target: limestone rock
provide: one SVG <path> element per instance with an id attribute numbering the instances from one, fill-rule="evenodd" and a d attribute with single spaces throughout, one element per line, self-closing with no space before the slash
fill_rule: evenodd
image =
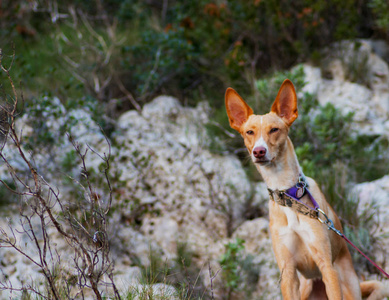
<path id="1" fill-rule="evenodd" d="M 116 143 L 122 146 L 123 151 L 119 152 L 117 160 L 126 165 L 121 172 L 121 180 L 126 183 L 126 189 L 132 192 L 142 205 L 150 205 L 152 211 L 145 215 L 140 228 L 141 232 L 159 244 L 168 259 L 175 255 L 177 241 L 189 240 L 189 246 L 197 253 L 205 254 L 212 249 L 216 241 L 227 236 L 242 221 L 244 209 L 250 190 L 250 184 L 238 159 L 232 156 L 221 156 L 213 154 L 207 150 L 208 138 L 203 126 L 208 120 L 205 106 L 201 104 L 195 108 L 184 108 L 172 97 L 159 97 L 145 106 L 141 115 L 135 112 L 128 112 L 122 115 L 118 122 L 119 131 L 115 134 Z M 121 212 L 128 217 L 135 212 L 129 206 Z M 138 161 L 133 161 L 134 154 L 139 154 Z M 143 168 L 137 167 L 144 162 Z M 140 175 L 144 179 L 139 182 Z"/>
<path id="2" fill-rule="evenodd" d="M 316 96 L 321 104 L 331 103 L 336 107 L 345 113 L 354 112 L 355 129 L 360 133 L 371 135 L 384 135 L 389 136 L 388 131 L 389 125 L 388 121 L 389 115 L 389 70 L 388 63 L 384 59 L 389 48 L 388 46 L 384 47 L 379 43 L 375 44 L 375 41 L 360 40 L 355 42 L 345 41 L 336 44 L 328 49 L 328 58 L 323 68 L 315 67 L 308 65 L 303 65 L 307 83 L 302 92 L 308 92 Z"/>

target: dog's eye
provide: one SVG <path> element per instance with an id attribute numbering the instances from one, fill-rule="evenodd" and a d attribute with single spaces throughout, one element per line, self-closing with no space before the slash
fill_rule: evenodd
<path id="1" fill-rule="evenodd" d="M 272 128 L 270 131 L 270 133 L 273 133 L 278 131 L 280 129 L 278 128 Z"/>
<path id="2" fill-rule="evenodd" d="M 253 135 L 254 133 L 254 131 L 252 130 L 248 130 L 246 133 L 249 135 Z"/>

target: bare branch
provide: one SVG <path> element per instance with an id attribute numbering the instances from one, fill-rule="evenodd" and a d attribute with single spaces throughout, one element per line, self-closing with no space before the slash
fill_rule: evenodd
<path id="1" fill-rule="evenodd" d="M 23 287 L 18 289 L 4 283 L 0 285 L 0 289 L 6 289 L 10 291 L 30 291 L 43 298 L 60 299 L 60 285 L 56 284 L 57 276 L 54 265 L 60 264 L 60 255 L 57 248 L 53 244 L 52 237 L 49 233 L 48 228 L 54 228 L 57 232 L 69 245 L 75 254 L 74 260 L 75 268 L 78 272 L 77 286 L 79 290 L 78 294 L 84 298 L 83 289 L 90 288 L 93 292 L 96 299 L 102 299 L 102 294 L 99 285 L 105 283 L 101 280 L 106 274 L 111 280 L 111 285 L 114 290 L 115 299 L 121 299 L 113 280 L 113 265 L 110 259 L 110 250 L 107 229 L 107 216 L 112 204 L 112 188 L 109 178 L 109 171 L 111 155 L 111 146 L 107 137 L 105 136 L 109 149 L 108 153 L 100 154 L 89 145 L 84 148 L 69 135 L 69 139 L 81 162 L 81 173 L 86 182 L 85 186 L 78 182 L 85 192 L 83 202 L 88 201 L 90 208 L 90 213 L 78 214 L 71 213 L 69 209 L 72 203 L 60 198 L 60 192 L 44 179 L 31 153 L 27 153 L 19 135 L 15 128 L 16 108 L 18 101 L 18 96 L 8 68 L 3 66 L 0 58 L 0 70 L 5 72 L 14 93 L 12 107 L 6 111 L 9 118 L 9 128 L 7 132 L 9 138 L 0 150 L 0 158 L 8 168 L 16 187 L 15 189 L 2 178 L 0 182 L 8 190 L 14 194 L 21 196 L 20 210 L 21 224 L 20 231 L 9 224 L 9 233 L 0 227 L 0 248 L 6 247 L 12 249 L 33 263 L 45 277 L 48 295 L 44 295 L 36 289 Z M 89 154 L 96 155 L 105 163 L 104 176 L 108 190 L 108 201 L 101 201 L 88 171 L 87 158 Z M 30 176 L 25 177 L 25 171 L 17 170 L 4 152 L 5 144 L 14 150 L 19 162 L 23 163 Z M 40 259 L 35 259 L 24 249 L 18 245 L 19 237 L 24 235 L 30 240 L 29 247 L 33 247 Z M 63 291 L 70 291 L 70 287 L 66 280 L 63 284 Z"/>
<path id="2" fill-rule="evenodd" d="M 217 276 L 222 269 L 221 268 L 214 274 L 212 274 L 212 271 L 211 266 L 209 261 L 209 271 L 210 283 L 211 295 L 211 299 L 214 300 L 214 294 L 213 285 L 213 281 Z"/>

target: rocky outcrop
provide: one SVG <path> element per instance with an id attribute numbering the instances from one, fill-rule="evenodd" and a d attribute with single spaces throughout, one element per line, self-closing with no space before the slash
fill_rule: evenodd
<path id="1" fill-rule="evenodd" d="M 206 266 L 210 262 L 214 271 L 220 268 L 218 262 L 225 250 L 224 245 L 240 236 L 246 241 L 246 251 L 255 256 L 255 263 L 260 270 L 260 282 L 266 285 L 271 275 L 276 282 L 278 274 L 272 252 L 267 229 L 267 220 L 261 218 L 251 221 L 245 221 L 243 214 L 247 203 L 251 199 L 251 206 L 262 206 L 267 199 L 266 187 L 261 186 L 260 193 L 253 189 L 237 157 L 227 155 L 222 156 L 211 153 L 208 149 L 209 138 L 203 128 L 208 119 L 205 106 L 201 105 L 194 109 L 184 108 L 174 99 L 169 97 L 159 97 L 145 106 L 141 115 L 134 111 L 125 113 L 118 121 L 119 130 L 115 135 L 116 142 L 125 150 L 118 153 L 117 160 L 127 165 L 120 178 L 126 183 L 126 189 L 136 195 L 142 205 L 153 204 L 152 211 L 145 214 L 139 227 L 139 232 L 150 241 L 166 259 L 176 259 L 178 243 L 185 243 L 194 254 L 196 264 L 205 271 L 201 273 L 205 285 L 209 284 L 209 272 Z M 137 171 L 132 159 L 134 153 L 151 157 L 148 166 Z M 127 245 L 146 263 L 150 254 L 144 250 L 136 251 L 144 246 L 135 243 Z M 134 178 L 143 177 L 148 189 L 144 185 L 137 187 Z M 129 218 L 134 213 L 128 206 L 121 213 Z M 261 230 L 256 230 L 256 226 L 261 226 Z M 128 237 L 122 241 L 128 243 Z M 122 228 L 127 232 L 131 229 Z M 261 245 L 260 250 L 255 244 Z M 157 209 L 160 213 L 156 214 Z"/>
<path id="2" fill-rule="evenodd" d="M 201 105 L 194 109 L 183 108 L 176 99 L 169 97 L 159 97 L 145 106 L 141 115 L 134 111 L 123 114 L 118 121 L 118 130 L 114 138 L 120 149 L 115 160 L 120 161 L 121 167 L 120 180 L 124 182 L 129 197 L 135 197 L 141 206 L 148 205 L 153 208 L 141 217 L 140 231 L 159 244 L 169 259 L 176 251 L 176 243 L 184 238 L 200 257 L 213 256 L 215 242 L 228 236 L 243 220 L 243 212 L 251 190 L 249 181 L 238 159 L 233 156 L 221 156 L 213 154 L 207 149 L 209 140 L 204 129 L 204 124 L 208 121 L 205 107 Z M 135 212 L 129 205 L 120 212 L 130 219 Z M 147 164 L 139 168 L 142 163 Z M 142 183 L 138 182 L 142 177 Z"/>
<path id="3" fill-rule="evenodd" d="M 107 140 L 96 121 L 92 111 L 86 107 L 66 110 L 58 99 L 43 99 L 48 106 L 39 108 L 49 132 L 49 140 L 56 143 L 43 143 L 39 151 L 30 152 L 39 171 L 45 173 L 45 179 L 60 190 L 64 201 L 72 201 L 74 185 L 67 184 L 58 167 L 66 167 L 68 173 L 76 180 L 82 175 L 74 157 L 74 147 L 65 134 L 67 130 L 84 150 L 91 147 L 86 159 L 87 167 L 95 174 L 99 174 L 102 160 L 95 152 L 101 155 L 111 153 L 111 179 L 114 184 L 113 208 L 109 224 L 112 256 L 115 263 L 115 280 L 119 289 L 124 292 L 134 292 L 137 296 L 150 293 L 161 298 L 177 296 L 176 290 L 170 285 L 141 282 L 142 268 L 150 266 L 152 254 L 171 268 L 178 257 L 180 245 L 185 245 L 199 271 L 199 282 L 209 290 L 212 274 L 218 274 L 212 279 L 214 298 L 221 298 L 227 287 L 220 259 L 226 251 L 226 244 L 239 240 L 244 240 L 244 249 L 239 254 L 239 260 L 250 263 L 239 267 L 241 278 L 247 278 L 252 273 L 255 282 L 249 287 L 240 282 L 239 290 L 235 296 L 243 299 L 248 296 L 242 291 L 249 290 L 252 299 L 281 299 L 278 284 L 280 275 L 275 260 L 270 241 L 267 214 L 268 195 L 265 184 L 250 182 L 238 158 L 232 155 L 217 155 L 209 149 L 213 138 L 207 133 L 205 125 L 209 122 L 209 108 L 205 102 L 194 108 L 184 107 L 173 97 L 161 96 L 144 106 L 142 112 L 129 111 L 113 122 L 114 131 Z M 363 41 L 357 51 L 347 43 L 342 44 L 342 57 L 335 56 L 331 58 L 325 69 L 304 65 L 307 83 L 303 91 L 316 95 L 321 105 L 330 102 L 345 112 L 354 112 L 355 127 L 359 132 L 375 135 L 389 135 L 388 68 L 384 60 L 374 53 L 375 47 Z M 362 212 L 375 198 L 380 213 L 375 216 L 381 227 L 374 234 L 385 247 L 389 247 L 387 223 L 389 218 L 389 179 L 388 175 L 380 180 L 359 185 L 354 189 L 360 200 L 358 209 Z M 36 284 L 43 278 L 38 268 L 10 248 L 0 248 L 1 277 L 4 273 L 15 288 L 33 278 Z M 65 271 L 70 274 L 74 271 L 71 251 L 68 245 L 56 232 L 54 228 L 49 228 L 48 234 L 53 241 L 53 253 L 60 253 Z M 18 130 L 27 141 L 39 132 L 31 121 L 31 115 L 25 114 L 17 123 Z M 27 169 L 17 158 L 17 154 L 12 147 L 3 150 L 17 170 L 23 173 Z M 350 76 L 350 66 L 354 63 L 361 66 L 368 77 L 363 83 Z M 20 242 L 34 259 L 39 259 L 31 241 L 25 236 L 20 236 Z M 10 210 L 6 212 L 12 226 L 20 229 L 18 212 Z M 0 178 L 10 180 L 10 175 L 5 165 L 0 165 Z M 246 214 L 248 208 L 259 209 L 264 212 L 264 216 Z M 5 218 L 0 218 L 0 228 L 8 230 L 8 224 Z M 5 292 L 0 291 L 0 297 L 9 297 Z M 379 257 L 379 263 L 385 262 L 385 257 Z M 104 193 L 104 189 L 98 186 L 97 191 Z"/>
<path id="4" fill-rule="evenodd" d="M 78 109 L 67 111 L 55 98 L 52 103 L 56 108 L 56 115 L 50 115 L 47 108 L 46 120 L 49 130 L 57 141 L 49 147 L 33 154 L 39 170 L 50 172 L 45 179 L 60 189 L 63 201 L 71 201 L 73 185 L 68 186 L 59 172 L 51 172 L 66 162 L 70 164 L 68 171 L 75 180 L 81 176 L 79 168 L 68 161 L 74 148 L 63 130 L 71 122 L 70 135 L 84 149 L 91 148 L 85 162 L 88 168 L 98 174 L 101 160 L 94 152 L 102 154 L 111 152 L 111 173 L 115 182 L 114 213 L 110 220 L 110 232 L 112 236 L 112 253 L 115 257 L 115 272 L 120 288 L 129 285 L 142 290 L 147 289 L 139 283 L 141 275 L 135 264 L 140 264 L 146 267 L 150 264 L 151 255 L 158 255 L 160 260 L 169 263 L 176 258 L 179 244 L 184 244 L 193 255 L 193 263 L 202 269 L 200 279 L 206 286 L 209 282 L 208 263 L 215 272 L 220 268 L 219 260 L 225 250 L 225 244 L 232 242 L 238 237 L 244 238 L 248 246 L 243 255 L 251 254 L 255 257 L 253 261 L 260 275 L 258 287 L 262 294 L 270 275 L 276 282 L 278 274 L 270 245 L 266 219 L 261 218 L 246 222 L 244 215 L 248 201 L 252 207 L 263 205 L 267 198 L 266 189 L 252 186 L 238 159 L 231 155 L 217 155 L 208 150 L 210 141 L 204 125 L 208 122 L 207 105 L 202 103 L 195 108 L 183 108 L 176 99 L 169 97 L 159 97 L 143 107 L 142 113 L 130 111 L 122 115 L 115 124 L 116 130 L 112 135 L 110 148 L 100 129 L 87 110 Z M 36 283 L 43 280 L 38 268 L 31 267 L 27 273 L 22 266 L 28 262 L 10 249 L 0 247 L 0 263 L 4 266 L 2 270 L 14 287 L 24 284 L 32 277 Z M 54 228 L 50 228 L 49 233 L 54 244 L 53 251 L 61 254 L 62 261 L 66 263 L 63 271 L 71 275 L 73 266 L 71 250 L 56 232 Z M 16 125 L 26 140 L 36 134 L 26 114 Z M 17 162 L 17 153 L 10 147 L 7 155 L 11 162 Z M 219 287 L 215 287 L 215 294 L 226 285 L 221 280 L 221 274 L 214 283 L 219 282 Z M 26 242 L 26 249 L 33 248 L 31 241 L 22 234 L 19 238 Z M 27 166 L 15 164 L 16 170 L 23 172 Z M 7 177 L 7 170 L 3 165 L 1 178 Z M 28 250 L 34 259 L 39 260 L 36 252 Z M 7 228 L 7 224 L 3 222 L 0 227 Z M 49 153 L 59 153 L 54 158 Z M 16 211 L 12 219 L 18 219 Z M 17 222 L 12 222 L 12 226 L 17 227 Z M 256 232 L 256 226 L 263 228 Z M 270 292 L 278 293 L 278 289 Z"/>
<path id="5" fill-rule="evenodd" d="M 376 135 L 384 135 L 389 136 L 389 70 L 388 63 L 373 51 L 377 48 L 373 42 L 362 40 L 357 42 L 342 42 L 332 47 L 323 67 L 315 67 L 308 65 L 304 65 L 304 69 L 306 76 L 307 85 L 304 87 L 303 92 L 308 92 L 316 96 L 320 104 L 324 105 L 329 102 L 333 104 L 345 113 L 354 112 L 355 129 L 361 134 Z M 380 53 L 385 53 L 385 47 L 381 46 Z"/>

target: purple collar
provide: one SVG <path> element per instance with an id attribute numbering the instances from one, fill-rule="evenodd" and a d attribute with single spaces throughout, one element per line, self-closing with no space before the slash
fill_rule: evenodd
<path id="1" fill-rule="evenodd" d="M 308 189 L 308 185 L 304 179 L 300 175 L 299 181 L 296 185 L 284 191 L 285 194 L 293 199 L 299 203 L 303 204 L 304 205 L 313 210 L 317 211 L 318 208 L 320 208 L 318 204 Z M 307 193 L 314 207 L 307 205 L 300 200 Z"/>
<path id="2" fill-rule="evenodd" d="M 272 190 L 268 188 L 270 199 L 282 206 L 290 207 L 291 208 L 302 214 L 310 216 L 312 218 L 318 218 L 318 209 L 320 209 L 319 205 L 309 191 L 307 182 L 304 180 L 303 176 L 300 176 L 298 183 L 294 186 L 286 190 Z M 300 200 L 306 194 L 308 195 L 312 203 L 313 207 L 306 204 Z"/>

